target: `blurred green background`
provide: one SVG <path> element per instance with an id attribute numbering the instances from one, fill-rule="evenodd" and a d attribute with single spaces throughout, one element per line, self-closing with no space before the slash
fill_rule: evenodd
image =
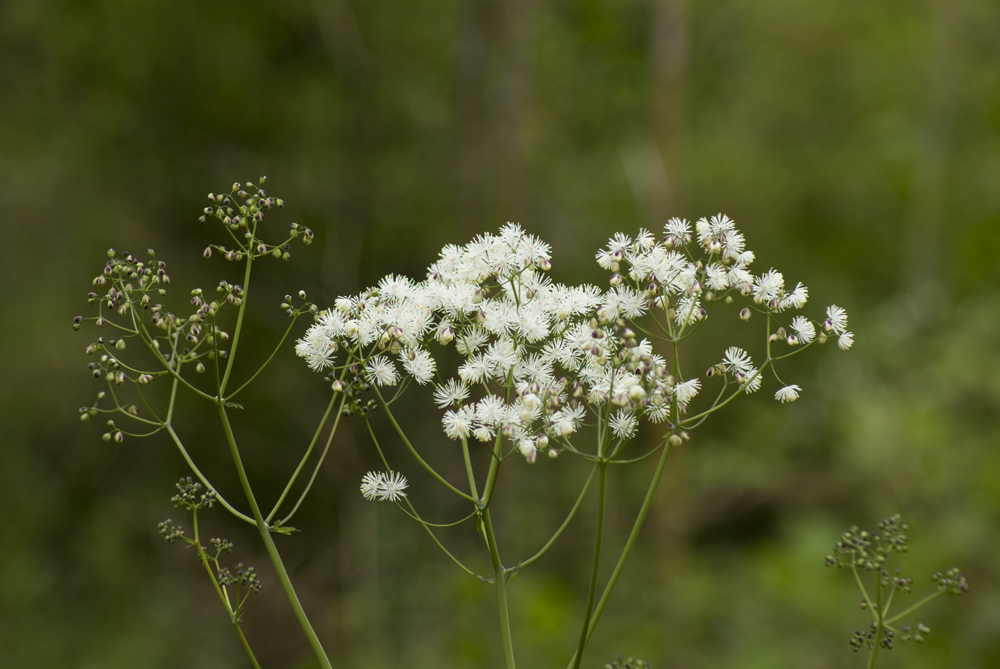
<path id="1" fill-rule="evenodd" d="M 294 220 L 315 229 L 317 242 L 261 273 L 252 328 L 262 347 L 284 327 L 279 297 L 302 287 L 320 305 L 396 271 L 419 279 L 439 248 L 515 220 L 553 245 L 555 279 L 604 282 L 592 256 L 611 234 L 725 211 L 745 232 L 761 272 L 773 265 L 810 288 L 814 311 L 833 301 L 848 308 L 857 343 L 848 354 L 826 348 L 793 368 L 804 397 L 784 407 L 762 393 L 718 415 L 675 454 L 637 549 L 595 636 L 585 666 L 599 667 L 619 653 L 648 659 L 654 668 L 820 669 L 865 666 L 847 640 L 865 621 L 850 575 L 822 566 L 840 532 L 900 512 L 912 525 L 912 550 L 903 563 L 921 591 L 933 570 L 962 566 L 973 589 L 968 597 L 939 599 L 917 617 L 934 629 L 927 643 L 881 654 L 879 667 L 1000 667 L 1000 435 L 1000 5 L 994 0 L 759 0 L 218 1 L 8 0 L 0 5 L 0 272 L 11 299 L 0 313 L 3 342 L 0 592 L 0 667 L 243 667 L 247 662 L 192 553 L 158 538 L 156 523 L 179 514 L 168 501 L 185 464 L 164 437 L 104 444 L 101 426 L 76 417 L 99 389 L 86 370 L 83 349 L 97 334 L 71 331 L 107 249 L 155 250 L 171 267 L 178 310 L 191 287 L 238 279 L 222 261 L 199 256 L 219 231 L 196 223 L 206 194 L 264 174 L 288 207 L 270 217 L 281 230 Z M 500 664 L 492 589 L 453 570 L 417 527 L 389 507 L 363 504 L 356 485 L 375 460 L 359 424 L 350 424 L 295 524 L 305 531 L 279 544 L 326 646 L 343 667 L 494 667 Z M 590 531 L 579 525 L 550 552 L 511 587 L 516 649 L 523 668 L 566 666 L 584 602 Z M 289 351 L 269 372 L 239 428 L 261 497 L 275 498 L 329 392 Z M 528 555 L 574 495 L 581 470 L 564 459 L 510 467 L 499 530 L 511 556 Z M 253 534 L 214 513 L 209 528 L 237 542 L 237 559 L 258 566 L 266 588 L 247 613 L 246 629 L 265 667 L 310 667 L 312 659 Z M 239 496 L 217 425 L 192 414 L 182 426 L 204 468 L 231 499 Z M 620 546 L 650 471 L 642 466 L 616 477 L 609 541 Z M 433 453 L 454 447 L 437 436 L 437 414 L 415 404 L 404 410 Z M 708 365 L 731 340 L 718 330 L 700 345 Z M 479 547 L 469 529 L 450 536 L 458 551 L 474 557 Z"/>

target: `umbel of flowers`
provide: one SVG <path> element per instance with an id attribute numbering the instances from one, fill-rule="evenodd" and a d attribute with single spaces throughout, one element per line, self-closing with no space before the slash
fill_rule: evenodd
<path id="1" fill-rule="evenodd" d="M 756 276 L 749 270 L 754 257 L 731 219 L 720 215 L 690 223 L 672 218 L 659 239 L 643 229 L 633 238 L 619 232 L 597 254 L 597 263 L 611 274 L 607 291 L 592 285 L 567 286 L 550 280 L 551 246 L 510 223 L 495 234 L 482 234 L 464 246 L 446 245 L 421 282 L 390 274 L 359 295 L 337 299 L 297 343 L 296 351 L 314 371 L 350 368 L 362 386 L 393 387 L 410 380 L 433 387 L 434 401 L 443 410 L 442 429 L 450 439 L 490 442 L 500 437 L 531 462 L 542 452 L 554 457 L 565 451 L 576 452 L 571 438 L 586 423 L 610 430 L 609 457 L 635 434 L 640 420 L 666 424 L 675 444 L 686 438 L 685 430 L 705 415 L 689 416 L 688 408 L 708 379 L 683 373 L 676 357 L 669 361 L 653 349 L 657 339 L 677 346 L 706 320 L 715 304 L 745 300 L 740 317 L 747 321 L 755 310 L 766 316 L 766 359 L 759 367 L 742 347 L 728 346 L 720 362 L 705 372 L 723 386 L 711 412 L 740 393 L 752 393 L 762 387 L 765 366 L 833 336 L 843 350 L 853 345 L 844 309 L 830 305 L 822 321 L 790 313 L 805 307 L 809 291 L 800 283 L 787 290 L 782 274 L 773 269 Z M 463 360 L 456 370 L 440 370 L 434 348 L 454 346 Z M 781 385 L 773 396 L 782 403 L 796 400 L 802 389 L 797 385 Z M 352 390 L 337 376 L 335 391 Z"/>

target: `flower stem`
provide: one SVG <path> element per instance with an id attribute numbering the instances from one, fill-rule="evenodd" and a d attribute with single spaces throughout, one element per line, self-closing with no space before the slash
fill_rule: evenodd
<path id="1" fill-rule="evenodd" d="M 579 642 L 572 665 L 573 669 L 578 669 L 582 660 L 583 654 L 590 636 L 589 629 L 594 609 L 603 536 L 604 515 L 606 498 L 606 479 L 607 461 L 602 461 L 598 463 L 599 477 L 597 521 L 595 536 L 595 543 L 591 579 L 589 588 L 587 608 L 582 625 Z"/>
<path id="2" fill-rule="evenodd" d="M 484 508 L 482 512 L 482 521 L 483 529 L 490 553 L 494 570 L 495 588 L 496 592 L 502 644 L 503 644 L 505 664 L 506 669 L 514 669 L 515 665 L 505 583 L 505 570 L 500 559 L 490 515 L 489 508 Z"/>
<path id="3" fill-rule="evenodd" d="M 663 445 L 663 451 L 641 507 L 638 513 L 632 529 L 616 565 L 595 608 L 588 625 L 587 634 L 588 641 L 593 634 L 601 614 L 607 603 L 628 558 L 636 542 L 641 529 L 664 471 L 668 454 L 670 449 L 669 444 Z M 578 666 L 578 658 L 575 654 L 570 663 L 569 667 Z"/>
<path id="4" fill-rule="evenodd" d="M 316 656 L 320 666 L 324 669 L 332 669 L 332 665 L 299 600 L 254 495 L 236 443 L 233 431 L 224 404 L 218 402 L 217 407 L 238 476 L 251 509 L 257 528 L 276 573 L 282 588 L 305 635 Z"/>

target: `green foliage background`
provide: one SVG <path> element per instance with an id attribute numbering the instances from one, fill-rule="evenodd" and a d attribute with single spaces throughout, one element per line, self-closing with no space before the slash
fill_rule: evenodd
<path id="1" fill-rule="evenodd" d="M 738 222 L 763 269 L 772 264 L 810 287 L 813 303 L 847 306 L 857 343 L 849 354 L 815 356 L 795 369 L 805 394 L 789 407 L 755 396 L 719 416 L 673 457 L 654 512 L 587 657 L 594 668 L 620 653 L 646 658 L 657 668 L 863 667 L 847 640 L 863 620 L 850 577 L 822 565 L 841 530 L 901 512 L 914 529 L 906 570 L 926 586 L 929 573 L 958 564 L 974 589 L 966 599 L 937 601 L 920 618 L 935 630 L 924 647 L 904 646 L 880 657 L 880 667 L 1000 667 L 1000 606 L 996 555 L 1000 554 L 1000 327 L 1000 9 L 995 0 L 674 0 L 290 1 L 9 0 L 0 5 L 0 271 L 8 298 L 0 314 L 3 530 L 0 534 L 0 667 L 241 667 L 246 661 L 193 556 L 155 535 L 184 463 L 164 438 L 109 445 L 75 414 L 98 390 L 84 368 L 87 336 L 70 330 L 108 248 L 154 249 L 172 267 L 175 297 L 232 276 L 223 262 L 199 257 L 214 231 L 195 223 L 206 193 L 267 173 L 271 192 L 287 199 L 286 217 L 314 228 L 318 241 L 258 285 L 255 333 L 263 341 L 283 328 L 279 297 L 302 287 L 321 305 L 394 272 L 419 277 L 440 247 L 515 220 L 554 245 L 554 276 L 565 281 L 602 281 L 592 255 L 614 231 L 658 230 L 667 218 L 727 213 Z M 452 571 L 419 531 L 393 510 L 362 503 L 356 484 L 373 459 L 361 432 L 345 434 L 284 553 L 327 646 L 344 667 L 498 667 L 492 590 Z M 511 586 L 517 648 L 524 668 L 564 666 L 582 609 L 589 533 L 580 529 Z M 269 372 L 242 433 L 263 496 L 274 495 L 326 400 L 320 382 L 289 354 Z M 573 465 L 563 460 L 520 466 L 503 495 L 511 511 L 497 522 L 513 547 L 529 551 L 573 493 Z M 264 667 L 309 667 L 311 657 L 276 587 L 266 588 L 246 618 Z M 217 426 L 193 417 L 185 427 L 221 488 L 235 491 Z M 622 541 L 648 472 L 638 469 L 616 481 L 623 502 L 612 511 L 612 540 Z M 220 524 L 218 530 L 273 584 L 251 532 Z M 415 404 L 409 411 L 429 450 L 449 454 L 432 414 Z M 700 349 L 709 361 L 728 340 L 721 335 Z"/>

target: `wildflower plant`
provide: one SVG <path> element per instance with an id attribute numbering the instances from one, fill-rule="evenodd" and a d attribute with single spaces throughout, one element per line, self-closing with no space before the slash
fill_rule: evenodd
<path id="1" fill-rule="evenodd" d="M 956 567 L 944 573 L 936 572 L 930 577 L 937 590 L 901 612 L 889 615 L 896 593 L 908 594 L 912 591 L 913 579 L 904 576 L 900 568 L 890 569 L 890 562 L 896 555 L 908 552 L 908 524 L 897 514 L 881 521 L 876 530 L 868 531 L 853 525 L 834 546 L 834 553 L 826 558 L 826 565 L 851 570 L 862 596 L 861 609 L 870 611 L 871 619 L 868 629 L 855 631 L 851 639 L 852 648 L 857 652 L 864 648 L 870 650 L 868 668 L 874 668 L 879 649 L 892 650 L 896 641 L 921 643 L 931 630 L 920 622 L 914 627 L 901 621 L 928 602 L 945 593 L 958 596 L 968 592 L 969 588 L 965 578 Z M 865 572 L 871 575 L 867 578 L 870 587 L 865 586 Z"/>
<path id="2" fill-rule="evenodd" d="M 777 402 L 794 402 L 804 389 L 781 379 L 777 368 L 785 359 L 835 338 L 840 350 L 852 347 L 846 312 L 835 304 L 812 316 L 803 311 L 810 295 L 802 283 L 788 284 L 774 268 L 757 274 L 750 268 L 755 259 L 733 221 L 721 214 L 692 223 L 672 218 L 660 233 L 615 234 L 595 256 L 608 285 L 565 285 L 551 280 L 551 246 L 512 223 L 462 245 L 446 245 L 420 281 L 391 273 L 366 290 L 322 307 L 287 295 L 279 307 L 290 317 L 288 327 L 264 362 L 248 366 L 240 349 L 253 267 L 271 257 L 288 260 L 291 242 L 311 242 L 313 232 L 295 224 L 275 243 L 263 223 L 265 214 L 282 203 L 263 191 L 264 181 L 235 185 L 229 194 L 211 194 L 202 221 L 216 220 L 228 241 L 204 249 L 244 267 L 241 283 L 220 282 L 214 299 L 198 288 L 191 292 L 191 312 L 179 316 L 160 304 L 171 278 L 151 251 L 147 261 L 112 251 L 89 299 L 99 312 L 88 320 L 111 334 L 89 345 L 92 374 L 107 385 L 95 404 L 80 410 L 83 420 L 107 416 L 105 439 L 116 441 L 166 432 L 195 477 L 183 487 L 203 486 L 212 502 L 257 529 L 280 583 L 321 666 L 332 664 L 297 597 L 274 540 L 293 531 L 288 523 L 305 499 L 331 445 L 342 416 L 364 422 L 384 468 L 363 475 L 359 490 L 367 500 L 391 502 L 424 527 L 438 547 L 461 569 L 494 587 L 505 667 L 516 666 L 507 599 L 511 578 L 543 557 L 574 518 L 588 493 L 597 495 L 592 566 L 577 644 L 567 650 L 568 666 L 577 668 L 634 546 L 673 448 L 681 446 L 710 415 L 766 386 Z M 267 511 L 255 495 L 230 416 L 243 408 L 236 400 L 287 343 L 300 316 L 314 321 L 293 345 L 305 368 L 325 376 L 328 406 L 280 496 Z M 495 491 L 511 457 L 553 468 L 566 456 L 590 463 L 578 496 L 552 534 L 534 553 L 509 557 L 494 528 Z M 195 395 L 218 416 L 246 500 L 226 501 L 198 467 L 172 421 L 178 392 Z M 648 459 L 656 463 L 630 532 L 606 582 L 599 581 L 609 471 Z M 429 394 L 440 412 L 441 444 L 414 444 L 392 409 L 395 402 L 410 389 Z M 469 507 L 463 517 L 444 524 L 430 522 L 404 472 L 419 470 Z M 691 369 L 684 348 L 695 334 L 714 321 L 747 334 L 719 351 L 717 361 L 701 373 Z M 465 524 L 480 538 L 493 574 L 479 576 L 437 536 L 438 527 Z M 434 468 L 427 455 L 450 445 L 462 464 L 464 479 L 454 481 Z M 400 460 L 376 438 L 373 420 L 385 421 L 409 460 Z M 216 555 L 198 550 L 218 592 L 222 583 Z M 153 381 L 168 384 L 165 404 L 157 405 L 146 390 Z M 168 521 L 160 529 L 167 539 L 185 538 Z M 238 633 L 242 601 L 227 607 Z M 642 425 L 656 438 L 636 443 Z M 756 346 L 742 343 L 756 332 Z M 144 363 L 131 355 L 140 348 Z"/>

